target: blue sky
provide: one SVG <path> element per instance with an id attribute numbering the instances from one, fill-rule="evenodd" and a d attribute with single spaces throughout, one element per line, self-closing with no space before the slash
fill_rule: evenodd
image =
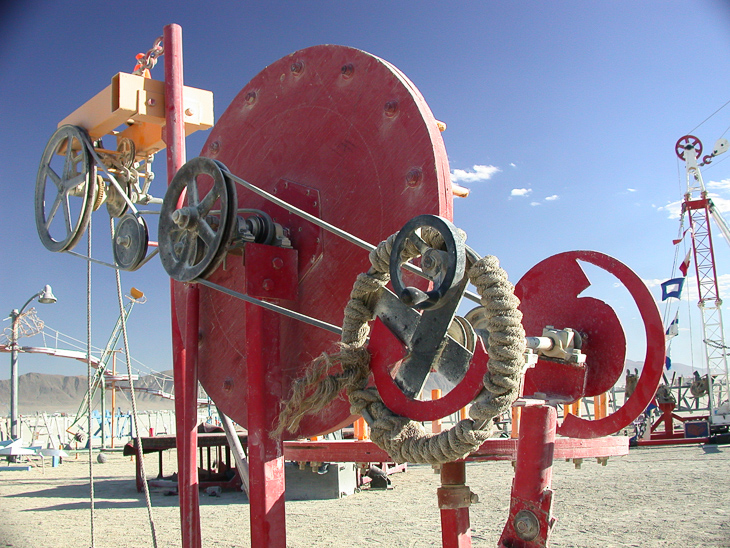
<path id="1" fill-rule="evenodd" d="M 7 314 L 48 283 L 59 298 L 58 304 L 35 306 L 46 325 L 84 342 L 86 337 L 86 266 L 80 259 L 47 251 L 37 236 L 33 215 L 34 185 L 41 153 L 59 121 L 107 85 L 113 73 L 133 70 L 135 53 L 146 51 L 168 22 L 183 26 L 185 84 L 214 91 L 216 115 L 220 116 L 238 91 L 265 66 L 298 49 L 322 43 L 350 45 L 382 57 L 402 70 L 422 92 L 437 119 L 448 123 L 444 138 L 455 180 L 473 190 L 469 198 L 455 201 L 455 223 L 469 233 L 469 242 L 480 254 L 496 254 L 515 283 L 535 263 L 555 253 L 575 249 L 592 249 L 612 255 L 633 268 L 659 298 L 659 283 L 671 277 L 678 223 L 675 210 L 684 190 L 684 168 L 673 153 L 676 140 L 692 130 L 709 149 L 730 127 L 730 106 L 695 128 L 730 99 L 730 3 L 705 1 L 589 2 L 270 2 L 78 2 L 31 1 L 3 6 L 0 16 L 0 156 L 2 160 L 0 225 L 4 251 L 0 266 L 0 312 Z M 124 290 L 136 285 L 147 294 L 148 303 L 136 308 L 130 321 L 131 353 L 153 370 L 171 369 L 169 294 L 168 278 L 157 259 L 136 272 L 121 274 Z M 644 343 L 635 308 L 609 277 L 590 271 L 592 295 L 605 298 L 619 312 L 629 340 L 628 359 L 643 360 Z M 103 347 L 118 313 L 113 271 L 103 267 L 93 267 L 93 344 Z M 699 362 L 700 331 L 693 291 L 679 318 L 683 329 L 673 344 L 672 359 L 684 363 Z M 730 165 L 720 156 L 703 174 L 723 212 L 730 209 Z M 85 374 L 84 363 L 23 354 L 20 372 Z M 102 208 L 93 218 L 95 256 L 108 256 L 107 216 Z M 730 291 L 730 252 L 718 236 L 716 252 L 724 293 Z M 188 159 L 197 155 L 207 135 L 203 131 L 187 139 Z M 166 181 L 164 153 L 155 162 L 158 190 Z M 9 377 L 9 355 L 0 369 L 0 379 Z M 695 315 L 691 347 L 687 310 Z M 152 75 L 162 79 L 161 64 Z M 37 337 L 24 343 L 41 345 Z"/>

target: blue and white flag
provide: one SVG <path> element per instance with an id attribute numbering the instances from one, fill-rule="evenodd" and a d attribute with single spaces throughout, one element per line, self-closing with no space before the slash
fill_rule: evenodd
<path id="1" fill-rule="evenodd" d="M 678 335 L 679 331 L 679 325 L 678 312 L 677 312 L 674 319 L 670 324 L 665 333 L 666 337 L 666 340 L 670 340 L 672 338 Z"/>
<path id="2" fill-rule="evenodd" d="M 680 298 L 685 278 L 675 278 L 664 282 L 661 284 L 662 290 L 662 301 L 672 297 L 679 299 Z"/>

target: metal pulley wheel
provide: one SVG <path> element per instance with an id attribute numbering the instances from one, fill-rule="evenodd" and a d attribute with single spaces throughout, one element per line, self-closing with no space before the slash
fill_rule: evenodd
<path id="1" fill-rule="evenodd" d="M 106 206 L 108 214 L 112 217 L 116 218 L 121 217 L 127 212 L 128 204 L 121 193 L 117 189 L 117 185 L 109 184 L 106 189 L 107 194 L 106 201 Z M 132 187 L 131 183 L 123 180 L 118 181 L 121 187 L 126 190 L 127 196 L 131 198 L 132 194 Z"/>
<path id="2" fill-rule="evenodd" d="M 134 165 L 136 154 L 136 147 L 133 141 L 128 138 L 124 137 L 119 139 L 117 147 L 118 157 L 121 166 L 128 169 Z"/>
<path id="3" fill-rule="evenodd" d="M 160 256 L 163 266 L 170 277 L 179 282 L 191 282 L 198 278 L 204 278 L 216 269 L 224 257 L 235 223 L 237 205 L 236 190 L 233 182 L 225 176 L 219 162 L 203 157 L 198 157 L 188 162 L 178 171 L 167 189 L 160 212 L 158 235 Z"/>
<path id="4" fill-rule="evenodd" d="M 696 137 L 692 135 L 685 135 L 678 140 L 675 145 L 675 152 L 681 160 L 685 160 L 685 152 L 688 150 L 693 150 L 698 160 L 702 154 L 703 148 L 701 141 Z"/>
<path id="5" fill-rule="evenodd" d="M 85 130 L 77 126 L 63 125 L 52 135 L 43 152 L 36 182 L 35 197 L 35 219 L 39 236 L 44 246 L 51 251 L 58 252 L 72 249 L 78 242 L 85 231 L 93 208 L 96 189 L 96 182 L 93 176 L 92 159 L 88 149 L 91 144 L 90 138 Z"/>
<path id="6" fill-rule="evenodd" d="M 149 241 L 147 225 L 142 217 L 137 217 L 131 214 L 128 214 L 123 216 L 115 228 L 112 245 L 115 264 L 124 270 L 133 271 L 139 267 L 146 255 Z"/>
<path id="7" fill-rule="evenodd" d="M 404 303 L 417 309 L 438 308 L 445 303 L 453 289 L 458 286 L 464 277 L 466 257 L 464 239 L 455 226 L 447 220 L 434 215 L 419 215 L 407 223 L 398 234 L 394 242 L 390 260 L 390 276 L 394 291 Z M 420 252 L 421 268 L 434 285 L 433 290 L 423 291 L 414 287 L 404 287 L 401 268 L 404 262 L 402 255 L 406 248 L 407 242 L 411 242 Z M 445 249 L 434 249 L 418 234 L 419 230 L 428 227 L 435 229 L 443 239 Z"/>

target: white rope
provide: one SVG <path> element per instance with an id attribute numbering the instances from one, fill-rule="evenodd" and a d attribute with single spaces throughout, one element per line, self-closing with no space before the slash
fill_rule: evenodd
<path id="1" fill-rule="evenodd" d="M 119 270 L 115 270 L 116 283 L 124 348 L 126 359 L 131 398 L 134 426 L 136 437 L 137 458 L 140 465 L 140 472 L 142 479 L 144 493 L 153 544 L 154 547 L 157 548 L 157 540 L 148 485 L 145 470 L 142 445 L 133 380 L 128 338 L 126 326 L 126 319 L 124 313 L 124 307 L 120 276 Z M 110 218 L 112 235 L 114 234 L 114 220 Z"/>
<path id="2" fill-rule="evenodd" d="M 91 353 L 91 321 L 92 317 L 91 300 L 91 262 L 87 262 L 87 370 L 87 392 L 86 396 L 87 404 L 87 408 L 91 410 L 91 380 L 92 376 Z M 90 526 L 91 548 L 95 547 L 95 508 L 94 485 L 92 437 L 92 417 L 90 411 L 88 417 L 88 448 L 89 470 L 90 513 Z M 87 237 L 87 251 L 89 258 L 91 255 L 91 244 L 92 240 L 91 223 L 91 218 L 89 218 Z"/>
<path id="3" fill-rule="evenodd" d="M 441 464 L 463 458 L 478 448 L 491 434 L 494 417 L 509 408 L 518 394 L 524 367 L 525 337 L 514 289 L 495 257 L 484 257 L 472 266 L 468 273 L 469 279 L 476 287 L 485 311 L 489 336 L 489 369 L 483 380 L 484 388 L 471 407 L 469 419 L 462 420 L 450 429 L 435 435 L 428 435 L 421 424 L 395 414 L 386 407 L 375 388 L 367 388 L 370 357 L 366 347 L 375 301 L 389 280 L 389 260 L 396 233 L 370 253 L 371 269 L 357 278 L 346 307 L 339 353 L 324 354 L 313 361 L 303 377 L 293 384 L 290 398 L 280 413 L 278 426 L 270 435 L 276 436 L 284 430 L 295 431 L 304 415 L 320 412 L 344 389 L 349 398 L 352 413 L 369 417 L 372 440 L 397 462 Z M 421 236 L 432 248 L 439 248 L 444 244 L 440 235 L 423 230 Z M 403 261 L 421 254 L 409 241 L 401 255 Z M 326 374 L 338 365 L 342 367 L 342 373 L 331 375 Z"/>

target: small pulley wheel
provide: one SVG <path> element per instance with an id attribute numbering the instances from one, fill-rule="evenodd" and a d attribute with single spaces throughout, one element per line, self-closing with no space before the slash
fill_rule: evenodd
<path id="1" fill-rule="evenodd" d="M 164 268 L 170 277 L 179 282 L 189 282 L 206 277 L 216 269 L 224 257 L 235 223 L 237 200 L 234 182 L 223 174 L 228 171 L 213 159 L 198 157 L 188 162 L 176 173 L 167 190 L 161 207 L 158 231 L 160 257 Z"/>
<path id="2" fill-rule="evenodd" d="M 679 139 L 675 145 L 675 152 L 681 160 L 685 160 L 685 152 L 688 150 L 694 150 L 698 160 L 702 154 L 703 148 L 701 141 L 696 137 L 692 135 L 685 135 Z"/>
<path id="3" fill-rule="evenodd" d="M 148 231 L 146 223 L 142 217 L 137 217 L 131 214 L 128 214 L 123 216 L 115 228 L 112 245 L 115 263 L 121 270 L 132 271 L 137 270 L 144 259 L 147 252 L 149 240 Z"/>
<path id="4" fill-rule="evenodd" d="M 72 249 L 79 241 L 86 229 L 93 208 L 96 191 L 96 182 L 93 176 L 92 161 L 88 147 L 92 144 L 86 130 L 76 126 L 64 125 L 52 135 L 43 153 L 36 181 L 35 198 L 35 217 L 38 234 L 44 246 L 51 251 L 58 252 Z"/>
<path id="5" fill-rule="evenodd" d="M 109 184 L 106 189 L 107 193 L 106 204 L 107 211 L 111 217 L 118 218 L 123 216 L 127 212 L 128 204 L 124 197 L 115 184 Z M 123 180 L 118 180 L 120 186 L 126 191 L 127 197 L 131 198 L 132 191 L 130 183 Z"/>
<path id="6" fill-rule="evenodd" d="M 136 147 L 133 141 L 125 136 L 119 139 L 117 146 L 118 159 L 122 167 L 129 169 L 134 165 L 136 154 Z"/>
<path id="7" fill-rule="evenodd" d="M 431 308 L 437 308 L 443 305 L 449 292 L 457 287 L 464 277 L 466 258 L 464 238 L 456 227 L 444 218 L 433 215 L 420 215 L 410 220 L 399 232 L 394 242 L 390 258 L 390 274 L 394 292 L 402 302 L 414 308 L 423 310 Z M 417 248 L 421 259 L 421 267 L 428 278 L 432 280 L 435 289 L 426 292 L 414 287 L 404 287 L 401 268 L 405 261 L 403 256 L 408 241 Z M 435 229 L 443 239 L 443 249 L 434 249 L 418 234 L 419 230 L 427 227 Z"/>

